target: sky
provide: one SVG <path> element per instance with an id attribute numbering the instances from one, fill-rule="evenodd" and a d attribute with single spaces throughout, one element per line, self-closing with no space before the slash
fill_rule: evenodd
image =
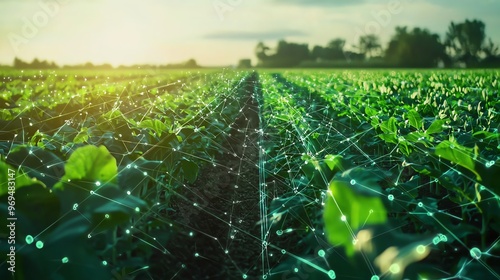
<path id="1" fill-rule="evenodd" d="M 279 39 L 300 43 L 308 43 L 311 49 L 314 45 L 325 45 L 334 38 L 345 38 L 348 49 L 358 41 L 359 36 L 373 33 L 379 36 L 385 47 L 396 26 L 421 27 L 439 34 L 443 39 L 450 22 L 462 22 L 468 19 L 480 19 L 486 24 L 486 33 L 495 43 L 500 44 L 500 0 L 253 0 L 22 0 L 0 0 L 0 64 L 12 64 L 15 57 L 28 61 L 38 58 L 55 62 L 60 65 L 85 63 L 89 61 L 96 64 L 109 63 L 115 66 L 147 63 L 156 65 L 181 62 L 193 58 L 201 65 L 214 66 L 236 64 L 241 58 L 250 58 L 255 63 L 254 48 L 260 40 L 273 48 Z"/>

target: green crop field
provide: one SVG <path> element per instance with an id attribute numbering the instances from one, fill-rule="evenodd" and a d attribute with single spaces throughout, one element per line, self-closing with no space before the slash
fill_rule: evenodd
<path id="1" fill-rule="evenodd" d="M 0 226 L 0 279 L 414 279 L 500 279 L 500 70 L 221 70 L 115 70 L 89 71 L 71 70 L 21 71 L 0 69 L 0 218 L 7 226 Z"/>

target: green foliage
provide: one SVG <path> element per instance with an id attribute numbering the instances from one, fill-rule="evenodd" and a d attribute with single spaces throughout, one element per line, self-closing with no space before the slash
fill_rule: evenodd
<path id="1" fill-rule="evenodd" d="M 258 146 L 262 161 L 258 163 L 267 192 L 262 194 L 262 229 L 269 244 L 266 254 L 279 247 L 290 252 L 276 254 L 279 264 L 271 268 L 268 278 L 284 278 L 291 267 L 303 269 L 305 263 L 316 265 L 307 276 L 311 279 L 328 277 L 330 268 L 340 278 L 354 275 L 369 279 L 373 274 L 413 279 L 459 276 L 477 278 L 476 270 L 485 273 L 498 270 L 496 237 L 500 231 L 499 183 L 500 178 L 498 118 L 498 71 L 332 71 L 263 73 L 259 83 L 251 73 L 226 71 L 213 74 L 178 74 L 145 78 L 139 73 L 112 83 L 104 76 L 91 75 L 91 81 L 75 75 L 33 74 L 5 82 L 6 92 L 2 97 L 7 103 L 20 105 L 0 112 L 5 123 L 0 144 L 0 220 L 8 218 L 8 179 L 16 183 L 16 216 L 23 221 L 16 230 L 20 240 L 18 278 L 83 279 L 90 273 L 97 279 L 110 279 L 112 274 L 141 278 L 140 270 L 154 263 L 153 254 L 175 234 L 184 234 L 169 217 L 175 207 L 171 199 L 196 185 L 204 165 L 214 163 L 217 155 L 224 156 L 226 141 L 231 141 L 249 90 L 263 95 L 258 97 L 262 131 L 246 131 L 259 134 L 259 143 L 240 143 Z M 9 234 L 4 227 L 0 232 L 2 255 L 10 250 L 2 239 Z M 45 243 L 42 249 L 22 241 L 28 236 Z M 475 247 L 483 253 L 479 262 L 472 259 L 469 249 Z M 388 264 L 400 263 L 401 274 L 391 272 Z M 414 31 L 410 37 L 428 37 L 424 31 Z M 338 43 L 333 42 L 331 48 L 339 49 Z M 143 83 L 128 83 L 139 78 Z M 64 256 L 70 261 L 61 266 Z"/>
<path id="2" fill-rule="evenodd" d="M 35 179 L 30 178 L 21 170 L 14 169 L 8 164 L 1 159 L 0 160 L 0 196 L 7 194 L 9 191 L 9 186 L 14 188 L 15 191 L 23 187 L 29 186 L 34 184 L 38 184 L 43 186 L 43 184 Z"/>
<path id="3" fill-rule="evenodd" d="M 102 184 L 115 182 L 117 174 L 117 167 L 115 158 L 111 155 L 105 146 L 96 147 L 89 145 L 80 148 L 74 151 L 69 158 L 65 166 L 65 174 L 59 183 L 55 185 L 55 188 L 64 188 L 62 184 L 75 180 L 82 180 L 92 182 L 98 187 L 102 182 Z"/>
<path id="4" fill-rule="evenodd" d="M 477 152 L 474 152 L 474 149 L 462 146 L 455 141 L 445 140 L 435 147 L 435 154 L 441 157 L 457 164 L 473 172 L 476 176 L 477 180 L 481 181 L 481 177 L 476 170 L 475 165 L 475 158 L 477 158 Z"/>
<path id="5" fill-rule="evenodd" d="M 356 238 L 353 234 L 365 226 L 371 226 L 380 224 L 384 224 L 387 220 L 387 213 L 381 199 L 378 195 L 380 189 L 373 171 L 361 168 L 352 168 L 334 177 L 328 188 L 328 197 L 325 204 L 323 217 L 325 221 L 325 230 L 328 241 L 333 245 L 340 245 L 344 247 L 348 256 L 354 255 L 354 245 L 353 243 Z"/>

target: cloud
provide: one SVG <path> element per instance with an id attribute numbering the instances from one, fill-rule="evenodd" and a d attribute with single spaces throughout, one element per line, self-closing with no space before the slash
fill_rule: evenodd
<path id="1" fill-rule="evenodd" d="M 309 6 L 313 7 L 314 6 L 331 7 L 350 6 L 352 6 L 362 4 L 366 2 L 366 0 L 273 0 L 274 3 L 281 4 L 290 5 Z"/>
<path id="2" fill-rule="evenodd" d="M 217 32 L 209 34 L 204 37 L 205 39 L 220 40 L 237 40 L 242 41 L 246 40 L 250 41 L 263 40 L 272 40 L 283 39 L 287 37 L 303 37 L 309 35 L 303 31 L 297 30 L 284 30 L 279 30 L 264 32 L 259 32 L 237 31 L 227 31 Z"/>

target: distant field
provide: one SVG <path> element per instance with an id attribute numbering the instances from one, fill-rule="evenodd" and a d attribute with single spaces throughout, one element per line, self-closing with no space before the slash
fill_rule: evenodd
<path id="1" fill-rule="evenodd" d="M 138 70 L 81 71 L 77 70 L 38 71 L 0 70 L 0 220 L 11 226 L 0 226 L 0 279 L 172 279 L 460 279 L 500 279 L 500 111 L 498 70 L 225 70 Z M 14 263 L 16 274 L 9 272 Z"/>

